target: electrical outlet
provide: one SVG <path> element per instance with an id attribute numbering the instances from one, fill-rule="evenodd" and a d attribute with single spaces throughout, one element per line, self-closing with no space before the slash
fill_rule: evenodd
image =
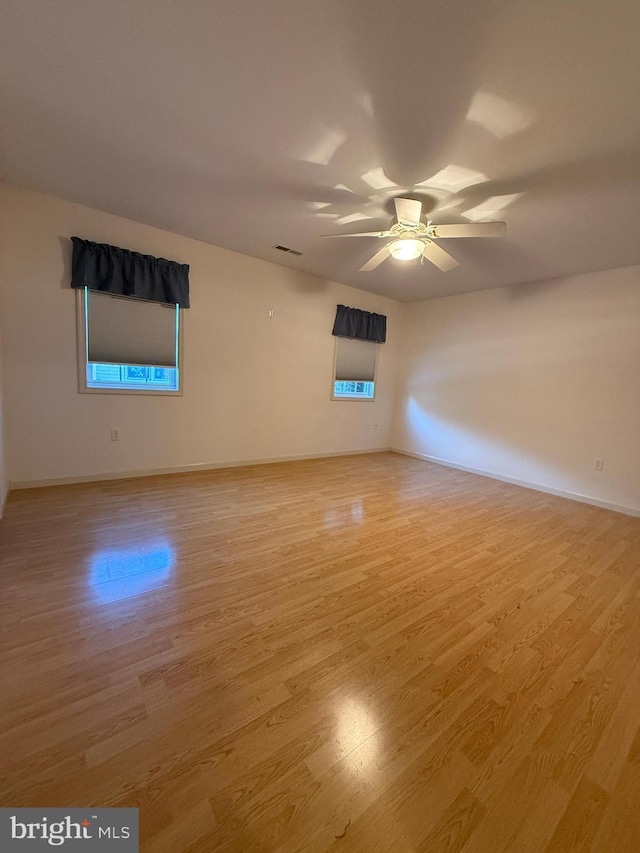
<path id="1" fill-rule="evenodd" d="M 117 429 L 111 429 L 111 440 L 114 441 L 119 441 L 119 430 Z"/>
<path id="2" fill-rule="evenodd" d="M 604 460 L 599 458 L 594 460 L 594 466 L 595 470 L 599 470 L 599 471 L 603 470 L 604 464 Z"/>
<path id="3" fill-rule="evenodd" d="M 273 318 L 274 316 L 274 310 L 270 308 L 268 316 L 269 318 Z"/>

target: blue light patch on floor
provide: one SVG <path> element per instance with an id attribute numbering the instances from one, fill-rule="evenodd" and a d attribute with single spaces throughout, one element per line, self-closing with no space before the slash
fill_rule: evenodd
<path id="1" fill-rule="evenodd" d="M 158 588 L 167 583 L 171 575 L 175 560 L 174 549 L 165 542 L 151 542 L 146 546 L 129 549 L 114 549 L 99 551 L 94 554 L 90 561 L 89 581 L 96 603 L 107 604 L 134 597 Z"/>

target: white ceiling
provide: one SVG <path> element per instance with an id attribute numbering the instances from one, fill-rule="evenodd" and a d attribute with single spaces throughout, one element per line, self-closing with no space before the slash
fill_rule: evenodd
<path id="1" fill-rule="evenodd" d="M 640 111 L 638 103 L 640 10 L 639 0 L 392 0 L 108 0 L 3 0 L 0 16 L 0 53 L 2 136 L 0 170 L 6 180 L 291 267 L 405 301 L 640 263 Z M 461 266 L 444 274 L 430 264 L 386 260 L 374 273 L 357 270 L 381 245 L 377 239 L 325 240 L 320 235 L 387 228 L 394 194 L 426 198 L 434 223 L 502 219 L 508 223 L 506 239 L 442 241 Z M 277 243 L 304 252 L 292 258 L 272 248 Z"/>

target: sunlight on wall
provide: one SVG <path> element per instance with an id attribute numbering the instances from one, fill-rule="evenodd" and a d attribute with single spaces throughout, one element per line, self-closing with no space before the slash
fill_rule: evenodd
<path id="1" fill-rule="evenodd" d="M 167 583 L 171 575 L 175 561 L 175 551 L 165 540 L 153 540 L 139 547 L 128 549 L 111 549 L 97 551 L 91 558 L 89 566 L 89 583 L 96 603 L 102 605 L 134 597 L 158 588 Z"/>
<path id="2" fill-rule="evenodd" d="M 460 460 L 461 454 L 471 447 L 477 452 L 480 447 L 483 454 L 488 455 L 492 454 L 494 450 L 493 444 L 476 433 L 464 429 L 458 424 L 426 412 L 416 400 L 410 397 L 407 402 L 406 409 L 406 421 L 410 440 L 418 452 L 445 460 Z"/>
<path id="3" fill-rule="evenodd" d="M 406 448 L 413 452 L 478 470 L 491 472 L 506 477 L 513 476 L 513 470 L 519 470 L 518 478 L 535 482 L 547 482 L 557 474 L 557 470 L 553 465 L 543 464 L 530 452 L 524 452 L 519 445 L 519 433 L 516 429 L 510 437 L 503 434 L 493 439 L 489 434 L 491 423 L 487 423 L 485 433 L 482 423 L 476 423 L 473 429 L 466 429 L 463 424 L 426 411 L 414 398 L 408 397 L 406 404 Z"/>
<path id="4" fill-rule="evenodd" d="M 455 458 L 461 444 L 466 442 L 467 436 L 456 426 L 425 411 L 415 399 L 411 397 L 406 402 L 406 421 L 407 435 L 412 449 L 421 454 L 436 456 L 444 459 Z M 446 456 L 449 448 L 452 456 Z"/>

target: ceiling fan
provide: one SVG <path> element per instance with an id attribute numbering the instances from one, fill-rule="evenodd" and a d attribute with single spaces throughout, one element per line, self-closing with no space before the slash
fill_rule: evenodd
<path id="1" fill-rule="evenodd" d="M 459 265 L 457 260 L 433 241 L 434 239 L 470 237 L 498 237 L 506 235 L 506 224 L 502 222 L 492 222 L 461 224 L 437 225 L 422 221 L 422 201 L 399 197 L 394 199 L 396 218 L 388 230 L 347 234 L 322 235 L 330 237 L 362 237 L 395 238 L 381 249 L 366 263 L 361 267 L 359 271 L 371 271 L 380 265 L 387 257 L 391 256 L 398 260 L 427 259 L 442 271 L 447 271 Z"/>

